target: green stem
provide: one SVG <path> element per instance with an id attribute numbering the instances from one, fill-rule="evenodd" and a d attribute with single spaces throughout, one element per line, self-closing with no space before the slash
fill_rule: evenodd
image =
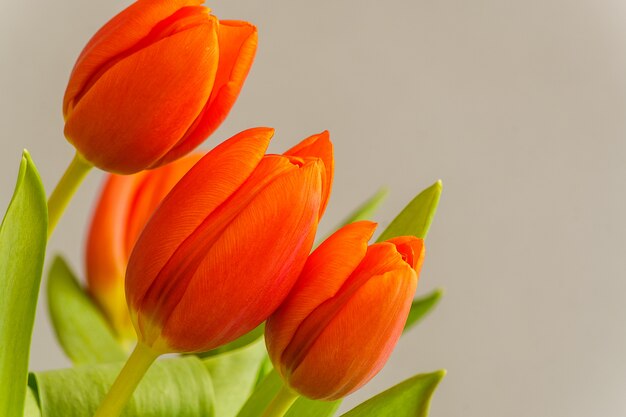
<path id="1" fill-rule="evenodd" d="M 83 159 L 77 151 L 74 157 L 49 198 L 48 203 L 49 222 L 48 223 L 48 237 L 51 236 L 56 226 L 69 202 L 83 180 L 92 167 L 90 163 Z"/>
<path id="2" fill-rule="evenodd" d="M 298 398 L 298 394 L 293 391 L 283 384 L 280 390 L 269 405 L 261 417 L 283 417 Z"/>
<path id="3" fill-rule="evenodd" d="M 159 355 L 159 354 L 146 345 L 139 341 L 134 350 L 93 417 L 118 417 L 131 397 L 137 386 L 151 365 Z"/>

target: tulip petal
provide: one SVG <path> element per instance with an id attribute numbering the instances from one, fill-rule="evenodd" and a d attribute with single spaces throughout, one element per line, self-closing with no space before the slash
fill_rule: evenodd
<path id="1" fill-rule="evenodd" d="M 416 273 L 405 263 L 404 267 L 370 279 L 345 303 L 343 307 L 323 330 L 297 368 L 292 371 L 289 381 L 292 387 L 308 397 L 314 399 L 334 400 L 342 397 L 359 388 L 372 378 L 383 366 L 389 357 L 400 336 L 409 311 L 417 283 Z"/>
<path id="2" fill-rule="evenodd" d="M 338 230 L 321 244 L 309 257 L 297 282 L 289 296 L 277 311 L 268 320 L 266 324 L 266 341 L 270 355 L 274 363 L 280 363 L 280 358 L 302 321 L 318 307 L 327 300 L 335 296 L 344 283 L 361 262 L 367 251 L 367 243 L 375 231 L 376 223 L 365 221 L 350 224 Z"/>
<path id="3" fill-rule="evenodd" d="M 403 269 L 408 266 L 393 244 L 387 243 L 383 244 L 376 244 L 369 247 L 365 256 L 359 265 L 354 271 L 343 283 L 334 296 L 326 300 L 312 311 L 300 325 L 282 354 L 281 361 L 289 371 L 295 369 L 300 363 L 322 331 L 351 297 L 373 276 L 378 276 L 397 269 Z"/>
<path id="4" fill-rule="evenodd" d="M 133 247 L 140 233 L 155 209 L 180 178 L 201 158 L 201 154 L 193 154 L 157 170 L 141 172 L 130 176 L 109 175 L 104 186 L 94 212 L 87 241 L 86 254 L 87 278 L 91 294 L 106 314 L 118 334 L 134 336 L 135 332 L 130 321 L 125 296 L 125 270 Z"/>
<path id="5" fill-rule="evenodd" d="M 313 135 L 301 142 L 283 154 L 300 157 L 316 157 L 323 160 L 326 170 L 323 189 L 324 191 L 323 198 L 323 202 L 320 213 L 321 218 L 327 206 L 332 187 L 334 172 L 334 160 L 333 145 L 330 139 L 329 131 L 325 131 L 319 134 Z"/>
<path id="6" fill-rule="evenodd" d="M 398 269 L 406 266 L 407 264 L 402 255 L 394 244 L 387 242 L 381 242 L 369 246 L 367 252 L 362 261 L 349 278 L 344 283 L 338 294 L 348 291 L 352 291 L 362 285 L 372 276 L 381 275 L 388 271 Z"/>
<path id="7" fill-rule="evenodd" d="M 163 337 L 167 346 L 177 351 L 207 350 L 228 342 L 251 330 L 263 321 L 279 306 L 293 286 L 305 262 L 313 242 L 317 224 L 321 193 L 323 167 L 320 161 L 313 161 L 301 167 L 293 164 L 291 169 L 276 177 L 253 197 L 227 226 L 211 246 L 172 313 L 163 327 Z M 238 206 L 235 200 L 247 199 L 248 189 L 255 181 L 251 179 L 228 204 Z M 211 319 L 190 321 L 189 317 L 206 317 Z"/>
<path id="8" fill-rule="evenodd" d="M 64 115 L 67 115 L 70 104 L 76 96 L 80 94 L 94 74 L 114 56 L 118 55 L 131 48 L 150 33 L 156 24 L 185 6 L 198 6 L 204 2 L 200 0 L 138 0 L 113 18 L 107 23 L 95 34 L 82 51 L 73 69 L 71 77 L 65 93 L 63 108 Z"/>
<path id="9" fill-rule="evenodd" d="M 402 236 L 386 240 L 390 243 L 394 244 L 404 260 L 419 274 L 425 257 L 425 249 L 424 240 L 413 236 Z"/>
<path id="10" fill-rule="evenodd" d="M 258 39 L 256 27 L 248 22 L 236 21 L 220 21 L 218 33 L 219 51 L 219 62 L 212 93 L 200 115 L 175 147 L 170 150 L 158 164 L 167 163 L 176 159 L 194 149 L 216 130 L 227 116 L 239 95 L 253 62 L 257 47 Z"/>
<path id="11" fill-rule="evenodd" d="M 88 236 L 86 247 L 86 257 L 87 279 L 90 292 L 111 321 L 114 328 L 118 332 L 129 327 L 128 317 L 124 294 L 124 276 L 128 254 L 125 246 L 119 243 L 126 240 L 126 230 L 127 220 L 132 204 L 136 189 L 145 176 L 145 172 L 130 176 L 111 175 L 107 178 L 94 212 Z"/>
<path id="12" fill-rule="evenodd" d="M 183 177 L 163 201 L 146 226 L 136 244 L 128 266 L 126 285 L 126 291 L 132 315 L 135 313 L 147 291 L 161 270 L 180 245 L 206 218 L 212 212 L 228 199 L 247 179 L 262 159 L 273 133 L 273 129 L 265 128 L 257 128 L 242 132 L 221 144 L 206 155 Z"/>
<path id="13" fill-rule="evenodd" d="M 200 25 L 165 38 L 123 59 L 107 70 L 85 94 L 70 114 L 66 122 L 65 132 L 67 137 L 88 160 L 103 169 L 127 174 L 136 172 L 153 165 L 170 149 L 174 146 L 201 111 L 211 91 L 217 63 L 217 48 L 207 48 L 207 44 L 216 45 L 214 21 L 209 20 L 207 24 Z"/>
<path id="14" fill-rule="evenodd" d="M 134 196 L 133 205 L 127 219 L 125 245 L 128 259 L 135 243 L 141 232 L 155 210 L 164 198 L 185 174 L 202 158 L 202 154 L 196 153 L 180 159 L 155 170 L 148 171 L 141 182 L 138 186 Z"/>
<path id="15" fill-rule="evenodd" d="M 246 181 L 228 200 L 228 204 L 223 204 L 207 215 L 200 225 L 177 247 L 175 251 L 153 281 L 139 308 L 143 313 L 157 311 L 162 318 L 167 318 L 179 303 L 191 279 L 200 267 L 213 245 L 233 221 L 251 202 L 265 188 L 280 175 L 285 174 L 298 168 L 286 158 L 274 155 L 264 157 L 252 174 Z"/>

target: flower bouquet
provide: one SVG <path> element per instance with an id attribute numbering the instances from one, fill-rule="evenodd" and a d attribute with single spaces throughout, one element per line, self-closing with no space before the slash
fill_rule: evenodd
<path id="1" fill-rule="evenodd" d="M 441 195 L 440 181 L 418 194 L 374 241 L 377 224 L 367 220 L 385 196 L 379 192 L 360 206 L 327 239 L 317 237 L 317 226 L 327 207 L 334 175 L 333 147 L 328 131 L 312 135 L 279 155 L 266 153 L 275 130 L 263 126 L 244 130 L 205 153 L 193 150 L 218 128 L 233 107 L 255 58 L 258 29 L 248 22 L 220 20 L 197 0 L 138 0 L 105 24 L 85 46 L 72 71 L 63 102 L 66 138 L 76 149 L 75 156 L 48 199 L 31 156 L 24 151 L 14 194 L 0 228 L 0 415 L 6 417 L 142 416 L 229 417 L 334 416 L 344 396 L 360 388 L 381 370 L 402 334 L 436 305 L 442 293 L 438 291 L 414 300 L 427 235 Z M 50 260 L 46 282 L 50 317 L 59 342 L 75 366 L 71 369 L 28 373 L 31 335 L 48 240 L 76 189 L 93 167 L 109 172 L 95 206 L 86 246 L 86 288 L 61 256 Z M 440 371 L 413 376 L 342 415 L 347 416 L 427 416 L 432 393 L 445 373 Z"/>

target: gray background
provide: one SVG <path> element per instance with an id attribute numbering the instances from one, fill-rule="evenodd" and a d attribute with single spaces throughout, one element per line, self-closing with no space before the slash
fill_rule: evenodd
<path id="1" fill-rule="evenodd" d="M 435 397 L 431 414 L 436 417 L 477 416 L 626 416 L 626 271 L 624 258 L 626 223 L 626 3 L 620 0 L 504 0 L 274 1 L 216 1 L 212 6 L 218 17 L 248 19 L 260 27 L 260 46 L 256 62 L 243 93 L 230 118 L 204 146 L 209 147 L 247 127 L 269 125 L 278 128 L 272 151 L 282 151 L 307 135 L 329 128 L 336 147 L 336 175 L 333 198 L 321 231 L 327 231 L 352 208 L 384 184 L 393 191 L 377 218 L 383 225 L 419 190 L 440 178 L 444 180 L 444 195 L 428 241 L 428 254 L 418 293 L 444 286 L 447 294 L 437 311 L 401 341 L 386 369 L 350 401 L 350 405 L 416 372 L 447 368 L 449 373 Z M 74 58 L 94 31 L 128 2 L 118 0 L 0 1 L 0 207 L 5 208 L 12 191 L 22 147 L 29 148 L 50 191 L 74 152 L 62 137 L 61 99 Z M 82 247 L 85 226 L 102 174 L 93 172 L 72 203 L 51 241 L 51 252 L 64 252 L 78 271 L 83 269 Z M 53 339 L 44 303 L 37 314 L 31 368 L 41 370 L 69 365 Z"/>

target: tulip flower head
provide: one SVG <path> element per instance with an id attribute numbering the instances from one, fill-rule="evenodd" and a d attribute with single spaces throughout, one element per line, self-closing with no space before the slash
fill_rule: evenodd
<path id="1" fill-rule="evenodd" d="M 65 135 L 83 157 L 92 164 L 107 171 L 126 174 L 160 166 L 181 157 L 197 146 L 221 124 L 236 100 L 254 59 L 257 43 L 257 30 L 252 24 L 239 21 L 220 21 L 201 5 L 203 0 L 138 0 L 107 23 L 93 36 L 80 55 L 73 69 L 64 99 Z"/>
<path id="2" fill-rule="evenodd" d="M 371 379 L 384 366 L 399 338 L 409 313 L 424 255 L 423 240 L 413 237 L 400 237 L 368 246 L 368 242 L 376 227 L 375 223 L 363 221 L 345 226 L 330 237 L 310 255 L 296 284 L 284 303 L 266 322 L 266 344 L 274 366 L 290 388 L 303 395 L 313 399 L 334 400 L 353 392 Z"/>
<path id="3" fill-rule="evenodd" d="M 184 176 L 163 201 L 144 229 L 135 246 L 128 265 L 126 279 L 126 293 L 132 320 L 141 342 L 158 352 L 193 352 L 209 350 L 231 341 L 253 329 L 262 322 L 279 306 L 295 283 L 311 248 L 319 219 L 326 204 L 332 180 L 332 146 L 326 132 L 313 136 L 283 155 L 264 155 L 273 133 L 273 129 L 257 128 L 243 132 L 226 141 L 207 154 Z"/>
<path id="4" fill-rule="evenodd" d="M 117 335 L 122 339 L 133 340 L 136 336 L 130 318 L 125 298 L 125 273 L 129 257 L 136 240 L 154 210 L 179 180 L 203 155 L 192 154 L 157 169 L 126 176 L 109 174 L 104 185 L 94 212 L 87 240 L 86 253 L 87 283 L 91 294 L 99 304 Z"/>

